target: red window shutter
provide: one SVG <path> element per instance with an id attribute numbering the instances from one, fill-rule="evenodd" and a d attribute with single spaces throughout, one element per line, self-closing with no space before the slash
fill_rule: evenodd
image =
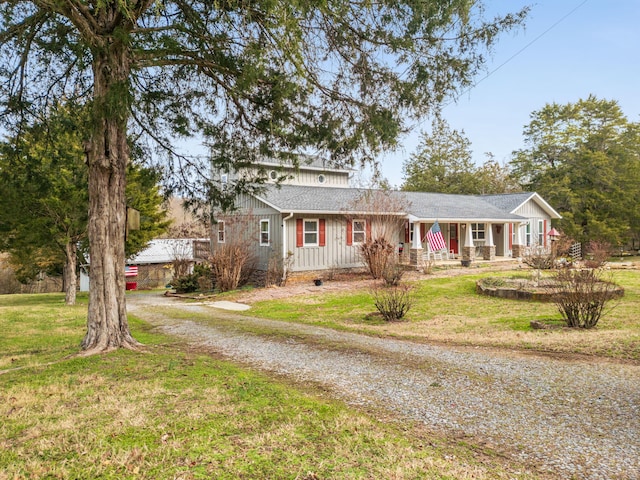
<path id="1" fill-rule="evenodd" d="M 543 226 L 544 246 L 546 247 L 547 245 L 547 221 L 545 218 Z"/>
<path id="2" fill-rule="evenodd" d="M 371 225 L 370 221 L 366 221 L 365 227 L 366 229 L 366 240 L 369 241 L 371 240 Z"/>
<path id="3" fill-rule="evenodd" d="M 508 241 L 509 245 L 509 249 L 512 249 L 513 245 L 513 224 L 511 223 L 509 223 L 509 237 Z"/>
<path id="4" fill-rule="evenodd" d="M 304 245 L 303 228 L 303 219 L 297 219 L 296 222 L 296 246 L 299 247 L 303 247 Z"/>
<path id="5" fill-rule="evenodd" d="M 427 231 L 426 225 L 425 223 L 421 223 L 420 226 L 420 239 L 421 243 L 425 239 Z"/>
<path id="6" fill-rule="evenodd" d="M 408 221 L 406 222 L 405 223 L 405 243 L 409 243 L 410 241 L 410 226 Z"/>
<path id="7" fill-rule="evenodd" d="M 326 246 L 326 230 L 325 219 L 320 219 L 319 222 L 319 246 L 323 247 Z"/>
<path id="8" fill-rule="evenodd" d="M 347 236 L 346 240 L 346 244 L 350 247 L 353 243 L 353 234 L 352 230 L 353 230 L 352 222 L 351 220 L 347 220 L 346 231 L 346 236 Z"/>

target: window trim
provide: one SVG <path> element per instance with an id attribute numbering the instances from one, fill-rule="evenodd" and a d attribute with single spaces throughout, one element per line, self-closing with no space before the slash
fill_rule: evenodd
<path id="1" fill-rule="evenodd" d="M 260 246 L 268 246 L 271 244 L 270 231 L 270 220 L 268 219 L 261 219 L 260 222 Z M 266 232 L 267 238 L 266 242 L 263 241 L 263 234 L 265 234 Z M 263 225 L 266 224 L 266 231 L 263 230 Z"/>
<path id="2" fill-rule="evenodd" d="M 320 247 L 320 219 L 310 219 L 304 218 L 302 224 L 302 241 L 303 239 L 302 247 Z M 316 237 L 315 243 L 307 242 L 307 233 L 314 233 Z M 307 226 L 307 222 L 315 224 L 315 231 L 307 231 L 306 226 Z"/>
<path id="3" fill-rule="evenodd" d="M 318 181 L 318 183 L 322 184 L 326 183 L 326 176 L 323 174 L 319 174 L 317 179 Z"/>
<path id="4" fill-rule="evenodd" d="M 224 220 L 219 220 L 217 223 L 218 228 L 217 231 L 217 243 L 225 243 L 226 239 L 226 235 L 225 222 Z"/>
<path id="5" fill-rule="evenodd" d="M 486 223 L 482 222 L 478 223 L 471 223 L 472 235 L 472 239 L 475 241 L 482 241 L 486 240 Z M 480 239 L 479 233 L 482 233 L 482 237 Z M 481 224 L 482 228 L 479 228 Z"/>
<path id="6" fill-rule="evenodd" d="M 367 236 L 367 221 L 364 219 L 352 219 L 351 237 L 352 245 L 358 245 L 366 242 Z M 357 230 L 355 224 L 359 222 L 362 223 L 362 230 Z M 356 238 L 356 234 L 362 234 L 362 240 L 357 242 Z"/>
<path id="7" fill-rule="evenodd" d="M 538 219 L 538 236 L 537 243 L 540 245 L 544 245 L 545 232 L 544 231 L 544 220 L 542 219 Z"/>

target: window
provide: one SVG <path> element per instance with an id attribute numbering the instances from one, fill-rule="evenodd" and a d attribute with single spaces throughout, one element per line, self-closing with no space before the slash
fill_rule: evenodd
<path id="1" fill-rule="evenodd" d="M 526 231 L 525 236 L 526 242 L 526 246 L 531 246 L 531 226 L 530 222 L 526 224 Z"/>
<path id="2" fill-rule="evenodd" d="M 414 232 L 415 224 L 412 222 L 410 222 L 409 225 L 409 240 L 412 244 L 414 236 Z"/>
<path id="3" fill-rule="evenodd" d="M 326 178 L 324 174 L 320 174 L 319 176 L 318 174 L 318 183 L 323 184 L 326 182 Z"/>
<path id="4" fill-rule="evenodd" d="M 471 224 L 472 232 L 472 236 L 473 240 L 484 240 L 485 238 L 485 224 L 483 223 L 473 223 Z"/>
<path id="5" fill-rule="evenodd" d="M 225 241 L 225 222 L 223 221 L 218 221 L 218 243 L 224 243 Z"/>
<path id="6" fill-rule="evenodd" d="M 276 180 L 278 178 L 278 174 L 275 170 L 271 170 L 269 173 L 269 178 L 272 180 Z"/>
<path id="7" fill-rule="evenodd" d="M 270 243 L 270 234 L 269 221 L 268 219 L 264 219 L 260 221 L 260 245 L 263 246 L 268 246 Z"/>
<path id="8" fill-rule="evenodd" d="M 318 220 L 304 220 L 303 225 L 303 232 L 304 246 L 319 246 L 318 237 Z"/>
<path id="9" fill-rule="evenodd" d="M 353 220 L 352 225 L 352 243 L 355 244 L 360 243 L 364 243 L 366 239 L 366 220 Z"/>
<path id="10" fill-rule="evenodd" d="M 228 174 L 221 174 L 220 180 L 221 178 L 221 184 L 227 184 L 228 182 Z"/>
<path id="11" fill-rule="evenodd" d="M 545 232 L 544 231 L 544 221 L 542 220 L 538 220 L 538 238 L 537 243 L 540 245 L 544 245 Z"/>

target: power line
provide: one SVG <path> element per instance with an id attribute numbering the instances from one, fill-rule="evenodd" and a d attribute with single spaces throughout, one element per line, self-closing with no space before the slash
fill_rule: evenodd
<path id="1" fill-rule="evenodd" d="M 570 11 L 555 22 L 545 30 L 511 56 L 498 66 L 471 86 L 462 92 L 454 99 L 444 105 L 443 104 L 443 109 L 455 102 L 459 98 L 469 92 L 479 84 L 491 76 L 496 72 L 514 59 L 548 33 L 567 18 L 588 2 L 590 0 L 584 0 Z"/>

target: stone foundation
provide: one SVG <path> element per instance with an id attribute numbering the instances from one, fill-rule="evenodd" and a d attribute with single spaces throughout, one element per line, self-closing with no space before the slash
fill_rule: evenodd
<path id="1" fill-rule="evenodd" d="M 412 248 L 410 249 L 409 258 L 409 264 L 412 266 L 418 266 L 422 265 L 423 255 L 423 249 L 421 248 Z"/>
<path id="2" fill-rule="evenodd" d="M 483 260 L 486 260 L 491 261 L 495 260 L 495 255 L 496 249 L 495 245 L 489 245 L 491 246 L 484 245 L 486 246 L 482 246 L 482 250 Z"/>
<path id="3" fill-rule="evenodd" d="M 475 260 L 475 246 L 464 246 L 462 249 L 462 260 L 468 261 L 472 261 Z"/>
<path id="4" fill-rule="evenodd" d="M 521 258 L 523 255 L 525 250 L 525 246 L 523 245 L 513 244 L 512 247 L 512 258 Z"/>

